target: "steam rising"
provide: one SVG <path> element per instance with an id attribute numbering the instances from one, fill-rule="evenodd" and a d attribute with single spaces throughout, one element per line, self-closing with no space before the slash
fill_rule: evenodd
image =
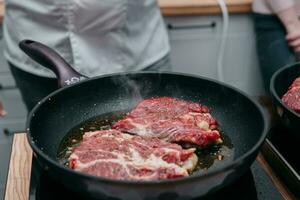
<path id="1" fill-rule="evenodd" d="M 160 89 L 161 82 L 160 75 L 156 74 L 150 77 L 146 76 L 142 74 L 138 74 L 136 75 L 131 75 L 117 76 L 112 78 L 112 80 L 118 87 L 122 87 L 123 94 L 131 100 L 130 104 L 136 104 L 136 103 L 141 101 L 145 98 L 158 95 L 154 92 Z"/>
<path id="2" fill-rule="evenodd" d="M 134 101 L 135 99 L 136 103 L 138 101 L 142 101 L 143 99 L 142 95 L 141 94 L 141 89 L 142 85 L 137 83 L 135 80 L 131 79 L 130 78 L 126 76 L 122 76 L 120 80 L 118 80 L 125 84 L 122 84 L 122 85 L 124 88 L 126 93 L 130 95 Z"/>
<path id="3" fill-rule="evenodd" d="M 166 78 L 165 74 L 161 73 L 149 74 L 145 73 L 145 74 L 130 75 L 118 76 L 112 78 L 113 82 L 119 87 L 121 87 L 127 97 L 130 96 L 133 102 L 139 102 L 145 99 L 145 98 L 161 96 L 173 96 L 171 97 L 186 99 L 194 98 L 194 92 L 189 91 L 184 89 L 189 87 L 181 86 L 180 79 L 177 80 L 180 82 L 177 82 L 176 76 L 169 76 Z"/>

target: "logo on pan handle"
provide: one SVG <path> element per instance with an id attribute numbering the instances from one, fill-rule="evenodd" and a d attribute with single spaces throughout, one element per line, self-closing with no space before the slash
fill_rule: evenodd
<path id="1" fill-rule="evenodd" d="M 76 83 L 85 79 L 85 77 L 81 76 L 79 77 L 72 77 L 67 80 L 65 80 L 65 82 L 68 86 L 69 85 Z"/>

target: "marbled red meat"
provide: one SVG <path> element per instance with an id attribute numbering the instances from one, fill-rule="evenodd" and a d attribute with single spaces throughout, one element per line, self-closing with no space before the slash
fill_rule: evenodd
<path id="1" fill-rule="evenodd" d="M 190 171 L 194 168 L 197 162 L 197 156 L 194 154 L 195 148 L 184 149 L 180 146 L 162 141 L 157 138 L 144 138 L 139 136 L 126 134 L 116 130 L 101 130 L 103 131 L 88 132 L 83 135 L 83 139 L 79 146 L 76 147 L 69 158 L 69 165 L 72 169 L 93 175 L 115 179 L 124 180 L 153 180 L 166 179 L 187 176 Z"/>
<path id="2" fill-rule="evenodd" d="M 294 80 L 291 86 L 290 86 L 288 91 L 283 95 L 282 100 L 288 107 L 298 113 L 300 113 L 300 77 L 298 77 L 298 78 Z"/>
<path id="3" fill-rule="evenodd" d="M 206 147 L 211 144 L 221 142 L 219 130 L 217 130 L 218 124 L 216 120 L 210 115 L 208 107 L 197 103 L 178 99 L 169 97 L 160 97 L 156 98 L 152 98 L 146 99 L 139 103 L 132 111 L 127 114 L 125 118 L 120 120 L 111 127 L 121 131 L 146 137 L 155 137 L 170 142 L 182 142 L 195 144 L 202 148 Z"/>

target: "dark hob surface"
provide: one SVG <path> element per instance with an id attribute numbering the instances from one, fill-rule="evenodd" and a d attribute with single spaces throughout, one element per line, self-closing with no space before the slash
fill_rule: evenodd
<path id="1" fill-rule="evenodd" d="M 266 160 L 273 169 L 273 170 L 290 191 L 299 199 L 300 197 L 300 172 L 299 151 L 300 135 L 295 134 L 288 131 L 288 129 L 282 124 L 278 123 L 270 129 L 266 143 L 263 147 L 262 151 Z"/>
<path id="2" fill-rule="evenodd" d="M 268 139 L 272 144 L 280 153 L 291 166 L 299 175 L 300 173 L 299 150 L 300 137 L 295 135 L 296 134 L 290 133 L 287 129 L 287 128 L 282 125 L 278 124 L 280 125 L 273 126 L 270 131 L 268 138 Z M 299 133 L 300 135 L 300 131 L 299 129 Z"/>
<path id="3" fill-rule="evenodd" d="M 207 200 L 222 200 L 226 199 L 235 200 L 282 200 L 282 197 L 273 184 L 268 176 L 257 161 L 255 161 L 250 170 L 243 176 L 234 183 L 218 192 L 209 196 L 200 199 Z M 34 170 L 32 174 L 32 179 L 30 187 L 30 200 L 44 200 L 69 199 L 76 200 L 87 199 L 91 198 L 81 196 L 70 191 L 58 183 L 53 180 L 45 174 L 41 173 L 36 164 L 34 160 L 33 162 Z M 161 199 L 165 200 L 172 199 L 176 199 L 173 197 L 163 197 Z M 111 198 L 107 198 L 104 200 L 115 200 L 117 199 Z"/>

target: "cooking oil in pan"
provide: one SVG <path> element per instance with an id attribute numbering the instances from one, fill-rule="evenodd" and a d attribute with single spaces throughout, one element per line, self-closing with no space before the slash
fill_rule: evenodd
<path id="1" fill-rule="evenodd" d="M 215 165 L 219 165 L 220 164 L 226 160 L 226 162 L 232 160 L 233 158 L 234 147 L 233 146 L 230 139 L 226 134 L 221 132 L 221 137 L 224 143 L 216 145 L 213 145 L 208 148 L 204 149 L 198 149 L 197 148 L 196 153 L 198 157 L 198 162 L 195 169 L 194 168 L 194 173 L 198 171 L 205 171 L 211 167 Z"/>
<path id="2" fill-rule="evenodd" d="M 110 129 L 112 125 L 125 116 L 126 112 L 124 110 L 119 112 L 115 112 L 102 115 L 96 117 L 88 120 L 70 130 L 70 132 L 65 136 L 60 145 L 58 153 L 58 159 L 60 163 L 68 167 L 68 159 L 73 149 L 81 143 L 82 137 L 85 132 L 100 130 L 105 130 Z M 223 160 L 233 159 L 233 154 L 234 148 L 229 137 L 225 134 L 221 132 L 223 143 L 218 145 L 213 145 L 206 149 L 197 149 L 196 153 L 198 157 L 198 162 L 195 168 L 193 173 L 200 171 L 204 171 L 210 168 L 210 167 Z"/>

